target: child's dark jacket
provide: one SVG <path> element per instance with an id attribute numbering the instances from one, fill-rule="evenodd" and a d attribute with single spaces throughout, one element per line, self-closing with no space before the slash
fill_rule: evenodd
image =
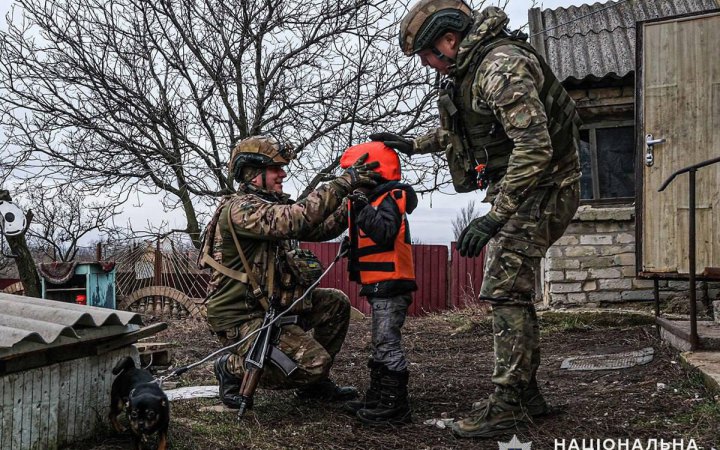
<path id="1" fill-rule="evenodd" d="M 354 203 L 351 209 L 353 215 L 352 219 L 358 226 L 350 228 L 350 234 L 360 232 L 380 246 L 388 247 L 393 245 L 404 221 L 405 229 L 405 242 L 410 243 L 408 222 L 400 211 L 393 191 L 398 190 L 405 192 L 405 210 L 408 215 L 417 207 L 418 200 L 415 191 L 411 186 L 395 181 L 382 183 L 367 195 L 370 205 L 377 200 L 384 194 L 390 192 L 375 208 L 369 205 Z M 390 297 L 407 294 L 418 289 L 413 275 L 413 279 L 401 279 L 382 281 L 370 284 L 363 284 L 359 295 L 371 297 Z M 350 254 L 349 268 L 351 280 L 360 282 L 360 274 L 357 268 L 357 248 L 352 248 Z M 351 236 L 351 242 L 357 242 L 357 236 Z"/>

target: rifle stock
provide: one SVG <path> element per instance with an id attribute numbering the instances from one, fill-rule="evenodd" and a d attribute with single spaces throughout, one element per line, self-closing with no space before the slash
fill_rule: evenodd
<path id="1" fill-rule="evenodd" d="M 238 416 L 243 416 L 248 409 L 252 409 L 254 401 L 254 393 L 256 389 L 263 371 L 262 368 L 254 367 L 246 369 L 242 382 L 240 392 L 240 405 L 238 411 Z"/>

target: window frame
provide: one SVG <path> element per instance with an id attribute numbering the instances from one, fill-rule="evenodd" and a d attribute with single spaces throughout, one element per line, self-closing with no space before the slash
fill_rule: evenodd
<path id="1" fill-rule="evenodd" d="M 635 133 L 635 124 L 634 120 L 607 120 L 583 124 L 579 129 L 581 131 L 588 131 L 589 137 L 591 177 L 593 199 L 581 199 L 579 204 L 596 205 L 608 205 L 631 204 L 635 203 L 635 197 L 624 197 L 600 198 L 600 185 L 598 173 L 598 165 L 597 138 L 596 133 L 597 129 L 605 129 L 625 127 L 633 127 L 633 136 Z M 633 155 L 635 147 L 633 142 Z"/>

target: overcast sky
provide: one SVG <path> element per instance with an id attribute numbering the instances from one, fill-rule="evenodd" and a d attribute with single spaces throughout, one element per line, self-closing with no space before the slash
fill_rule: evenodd
<path id="1" fill-rule="evenodd" d="M 478 191 L 472 193 L 450 195 L 444 194 L 426 195 L 420 199 L 420 203 L 417 210 L 409 217 L 413 238 L 426 244 L 447 244 L 453 239 L 451 221 L 455 217 L 462 207 L 473 201 L 479 204 L 485 193 Z M 163 213 L 159 203 L 148 197 L 143 200 L 141 207 L 125 206 L 123 216 L 119 219 L 119 223 L 125 223 L 129 220 L 133 222 L 137 229 L 142 229 L 144 224 L 148 222 L 158 224 L 163 220 L 168 221 L 171 228 L 183 228 L 185 224 L 184 217 L 180 211 Z M 506 10 L 511 20 L 511 28 L 517 28 L 527 23 L 528 19 L 528 9 L 534 4 L 530 1 L 516 0 L 511 0 Z M 549 0 L 536 4 L 544 9 L 583 4 L 579 1 L 561 0 Z M 12 4 L 13 0 L 0 0 L 0 29 L 6 29 L 5 16 Z M 487 210 L 487 206 L 483 205 L 482 211 Z M 292 188 L 288 188 L 289 192 L 294 193 Z"/>

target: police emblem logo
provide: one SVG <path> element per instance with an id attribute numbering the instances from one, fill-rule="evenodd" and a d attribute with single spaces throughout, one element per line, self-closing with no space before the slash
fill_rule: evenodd
<path id="1" fill-rule="evenodd" d="M 498 442 L 499 446 L 499 450 L 531 450 L 532 442 L 523 443 L 522 444 L 515 434 L 512 438 L 508 443 Z"/>

